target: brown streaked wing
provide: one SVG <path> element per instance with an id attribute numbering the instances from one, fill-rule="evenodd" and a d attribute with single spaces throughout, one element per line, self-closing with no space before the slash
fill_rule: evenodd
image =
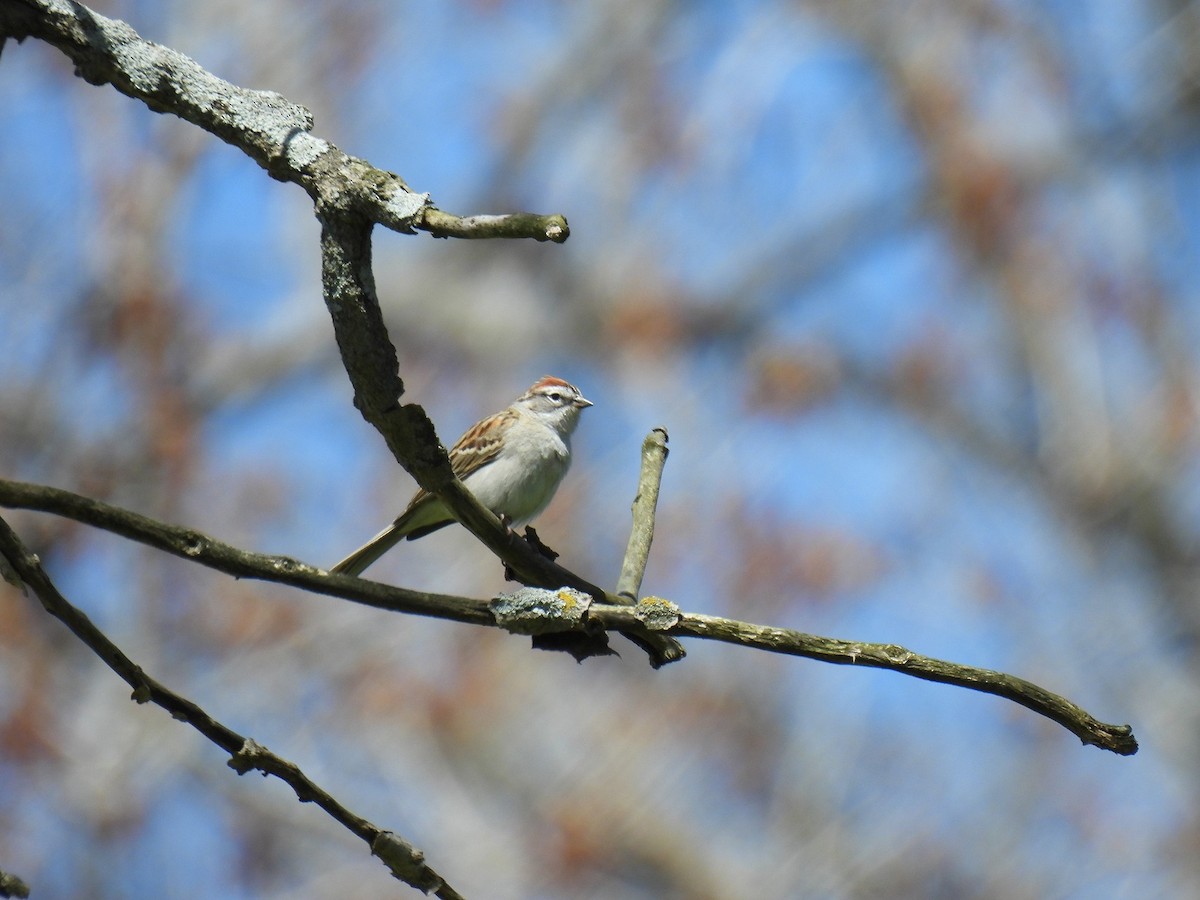
<path id="1" fill-rule="evenodd" d="M 494 460 L 499 453 L 502 445 L 501 436 L 507 429 L 515 415 L 511 410 L 507 409 L 478 422 L 462 435 L 449 452 L 453 473 L 461 480 L 478 469 Z"/>
<path id="2" fill-rule="evenodd" d="M 453 473 L 460 480 L 495 459 L 501 449 L 500 432 L 506 429 L 514 414 L 509 408 L 478 422 L 462 435 L 449 451 L 449 456 Z M 396 523 L 401 525 L 422 505 L 432 498 L 423 488 L 418 490 Z M 423 531 L 413 536 L 418 537 L 427 532 Z M 489 433 L 487 439 L 480 436 Z"/>

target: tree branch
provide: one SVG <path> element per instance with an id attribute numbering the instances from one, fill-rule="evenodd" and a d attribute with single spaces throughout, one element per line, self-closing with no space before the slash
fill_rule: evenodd
<path id="1" fill-rule="evenodd" d="M 640 591 L 654 534 L 656 510 L 662 474 L 669 451 L 667 445 L 669 438 L 665 428 L 657 427 L 645 439 L 642 446 L 642 462 L 637 493 L 632 504 L 633 522 L 616 593 L 632 602 L 636 602 Z"/>
<path id="2" fill-rule="evenodd" d="M 1019 703 L 1067 728 L 1085 743 L 1130 756 L 1139 748 L 1129 725 L 1104 724 L 1070 701 L 1015 676 L 921 656 L 897 645 L 849 641 L 705 615 L 683 613 L 672 602 L 652 596 L 633 606 L 594 601 L 591 591 L 581 591 L 578 597 L 557 598 L 554 591 L 507 595 L 488 601 L 410 591 L 349 576 L 331 574 L 286 557 L 252 554 L 221 543 L 192 530 L 169 525 L 59 489 L 0 480 L 0 507 L 36 509 L 92 525 L 238 577 L 276 582 L 377 607 L 479 625 L 500 626 L 516 633 L 585 632 L 599 628 L 637 635 L 696 637 L 833 663 L 889 669 L 910 676 L 988 693 Z M 528 610 L 535 607 L 547 621 L 532 626 Z M 24 578 L 23 570 L 11 559 L 17 574 Z M 498 622 L 495 609 L 502 609 L 503 622 Z"/>
<path id="3" fill-rule="evenodd" d="M 455 478 L 431 421 L 419 405 L 398 403 L 404 392 L 395 351 L 382 320 L 371 265 L 371 229 L 376 222 L 403 233 L 421 228 L 441 237 L 524 237 L 562 242 L 570 233 L 564 217 L 527 214 L 459 218 L 434 208 L 426 195 L 414 194 L 399 176 L 370 166 L 311 134 L 312 114 L 277 94 L 240 88 L 211 74 L 185 55 L 141 38 L 131 27 L 67 0 L 0 0 L 0 38 L 34 36 L 55 46 L 74 61 L 78 75 L 95 84 L 108 83 L 156 111 L 169 111 L 244 151 L 275 178 L 299 184 L 312 196 L 321 225 L 322 275 L 324 293 L 339 349 L 354 391 L 356 408 L 383 436 L 394 456 L 422 487 L 440 496 L 466 527 L 498 556 L 522 583 L 549 588 L 567 586 L 586 591 L 601 601 L 620 603 L 619 599 L 549 560 L 504 527 L 492 513 L 481 506 Z M 646 650 L 655 668 L 686 655 L 677 641 L 661 634 L 633 633 L 626 635 Z M 604 634 L 581 636 L 565 647 L 580 658 L 609 652 Z"/>
<path id="4" fill-rule="evenodd" d="M 396 878 L 420 890 L 450 900 L 461 897 L 434 870 L 425 864 L 422 853 L 397 836 L 376 826 L 346 809 L 335 798 L 306 776 L 298 766 L 277 756 L 252 740 L 239 734 L 211 717 L 198 705 L 165 687 L 147 674 L 91 622 L 87 615 L 67 601 L 45 573 L 37 557 L 29 551 L 4 519 L 0 517 L 0 552 L 51 615 L 57 618 L 133 689 L 132 699 L 139 703 L 153 702 L 176 718 L 189 724 L 211 741 L 233 755 L 228 763 L 239 775 L 254 770 L 276 777 L 288 784 L 301 802 L 312 802 L 371 847 L 371 852 L 382 859 Z"/>
<path id="5" fill-rule="evenodd" d="M 542 215 L 519 213 L 504 215 L 477 215 L 460 218 L 429 206 L 415 227 L 441 238 L 480 239 L 507 238 L 532 238 L 539 241 L 565 242 L 569 235 L 569 227 L 565 218 L 560 214 Z"/>
<path id="6" fill-rule="evenodd" d="M 289 557 L 250 553 L 215 540 L 198 531 L 168 524 L 74 493 L 46 486 L 0 480 L 0 507 L 36 510 L 53 514 L 117 534 L 180 558 L 192 561 L 234 577 L 270 581 L 324 595 L 334 596 L 380 609 L 481 625 L 495 625 L 486 602 L 456 596 L 415 591 L 344 575 L 334 575 Z"/>
<path id="7" fill-rule="evenodd" d="M 647 598 L 634 610 L 592 605 L 589 616 L 609 628 L 619 627 L 632 617 L 655 629 L 676 635 L 707 639 L 833 663 L 886 669 L 921 679 L 963 687 L 1008 699 L 1048 718 L 1075 734 L 1086 745 L 1093 745 L 1121 755 L 1134 755 L 1139 748 L 1130 726 L 1102 723 L 1077 705 L 1026 680 L 1007 674 L 923 656 L 898 645 L 849 641 L 700 614 L 687 614 L 660 598 Z"/>
<path id="8" fill-rule="evenodd" d="M 312 134 L 314 121 L 310 111 L 274 92 L 245 89 L 215 76 L 186 55 L 142 38 L 128 23 L 106 17 L 73 0 L 0 0 L 0 40 L 34 37 L 59 49 L 74 63 L 76 74 L 93 85 L 108 84 L 154 111 L 176 115 L 243 151 L 277 180 L 300 184 L 319 205 L 332 197 L 349 204 L 364 218 L 404 234 L 422 230 L 439 237 L 504 237 L 565 242 L 570 229 L 562 215 L 516 214 L 460 217 L 436 209 L 429 195 L 413 192 L 400 176 L 348 155 L 329 142 Z"/>

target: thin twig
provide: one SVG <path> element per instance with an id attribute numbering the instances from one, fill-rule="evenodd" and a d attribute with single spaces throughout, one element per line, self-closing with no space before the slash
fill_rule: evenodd
<path id="1" fill-rule="evenodd" d="M 642 460 L 637 493 L 632 504 L 632 515 L 633 521 L 616 593 L 635 603 L 638 598 L 654 534 L 656 511 L 662 475 L 669 450 L 667 445 L 669 438 L 666 428 L 657 427 L 648 434 L 642 445 Z"/>
<path id="2" fill-rule="evenodd" d="M 632 607 L 620 601 L 592 604 L 586 617 L 556 619 L 563 630 L 597 628 L 657 636 L 697 637 L 840 664 L 865 665 L 994 694 L 1016 702 L 1063 725 L 1087 743 L 1127 756 L 1137 752 L 1137 743 L 1129 726 L 1103 724 L 1069 701 L 1014 676 L 920 656 L 900 646 L 842 640 L 710 616 L 683 613 L 671 602 L 650 596 Z M 170 526 L 63 490 L 0 480 L 0 507 L 38 509 L 99 527 L 233 575 L 277 582 L 374 606 L 480 625 L 497 626 L 489 601 L 409 591 L 343 575 L 332 575 L 289 558 L 247 553 L 187 529 Z"/>
<path id="3" fill-rule="evenodd" d="M 647 598 L 633 613 L 626 608 L 592 605 L 588 616 L 609 628 L 621 626 L 632 617 L 650 625 L 651 614 L 659 621 L 654 626 L 670 634 L 707 639 L 833 663 L 886 669 L 921 679 L 959 686 L 1008 699 L 1054 721 L 1073 733 L 1086 745 L 1093 745 L 1121 755 L 1134 755 L 1139 748 L 1130 726 L 1107 724 L 1096 719 L 1079 706 L 1028 681 L 1008 674 L 919 655 L 899 645 L 848 641 L 706 615 L 684 613 L 674 608 L 671 615 L 663 616 L 663 607 L 674 606 L 658 598 Z"/>
<path id="4" fill-rule="evenodd" d="M 565 242 L 571 233 L 566 218 L 559 214 L 541 215 L 526 213 L 516 213 L 501 215 L 477 215 L 461 217 L 443 211 L 434 207 L 427 207 L 415 225 L 416 229 L 427 231 L 436 237 L 468 239 L 532 238 L 538 241 Z"/>
<path id="5" fill-rule="evenodd" d="M 147 674 L 59 592 L 42 567 L 37 557 L 30 552 L 5 520 L 0 516 L 0 550 L 49 614 L 57 618 L 133 689 L 132 699 L 139 703 L 152 702 L 169 712 L 175 718 L 187 723 L 231 755 L 228 765 L 240 774 L 254 770 L 277 777 L 291 786 L 300 802 L 313 802 L 339 823 L 368 844 L 373 854 L 381 857 L 394 876 L 415 888 L 448 900 L 455 900 L 461 896 L 426 864 L 421 853 L 394 835 L 351 812 L 303 773 L 298 766 L 270 752 L 253 740 L 241 735 L 214 719 L 195 703 L 165 687 Z"/>

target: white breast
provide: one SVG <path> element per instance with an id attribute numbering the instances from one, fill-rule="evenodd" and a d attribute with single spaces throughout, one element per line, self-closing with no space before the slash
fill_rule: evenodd
<path id="1" fill-rule="evenodd" d="M 523 418 L 508 431 L 504 448 L 496 459 L 467 477 L 463 482 L 483 504 L 499 516 L 506 516 L 514 527 L 527 523 L 540 514 L 549 503 L 571 464 L 569 439 L 565 439 L 554 430 L 537 421 L 528 421 Z"/>

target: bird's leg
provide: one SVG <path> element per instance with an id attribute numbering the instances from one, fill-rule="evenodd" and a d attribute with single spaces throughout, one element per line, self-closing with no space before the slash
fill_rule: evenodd
<path id="1" fill-rule="evenodd" d="M 551 561 L 555 560 L 560 556 L 557 552 L 543 543 L 537 533 L 535 529 L 530 526 L 526 526 L 524 538 L 527 543 L 538 553 Z M 505 564 L 505 581 L 514 581 L 518 580 L 510 567 Z M 504 522 L 506 517 L 501 517 Z"/>
<path id="2" fill-rule="evenodd" d="M 501 523 L 508 533 L 512 533 L 511 525 L 512 521 L 511 517 L 502 512 L 499 516 Z M 509 565 L 505 563 L 504 568 L 504 575 L 505 581 L 517 581 L 516 575 Z"/>

